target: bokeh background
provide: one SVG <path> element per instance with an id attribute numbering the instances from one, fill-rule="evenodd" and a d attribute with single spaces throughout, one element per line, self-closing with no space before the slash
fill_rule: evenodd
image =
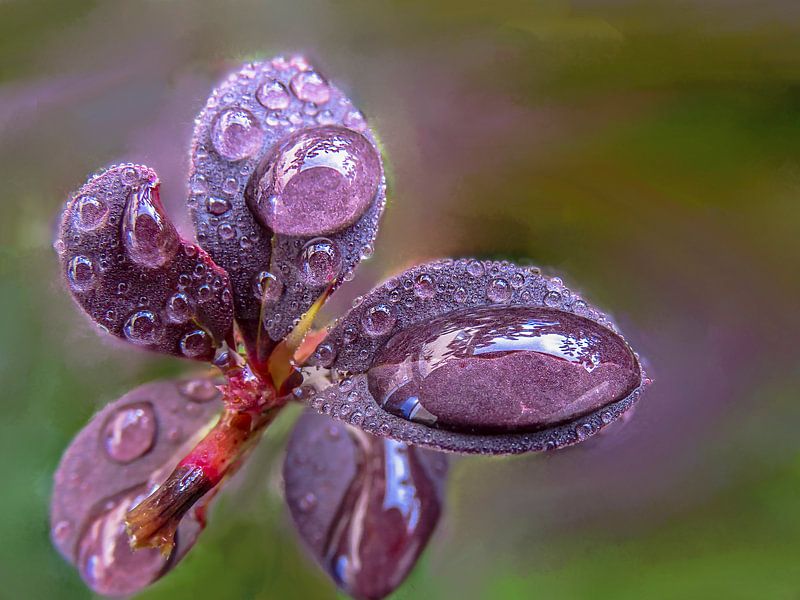
<path id="1" fill-rule="evenodd" d="M 442 255 L 505 258 L 538 264 L 612 312 L 648 363 L 655 382 L 630 422 L 612 435 L 551 455 L 454 462 L 446 519 L 397 599 L 800 598 L 800 350 L 800 4 L 789 0 L 560 0 L 334 1 L 176 1 L 7 0 L 0 3 L 0 505 L 0 598 L 77 599 L 91 596 L 49 544 L 47 510 L 52 475 L 64 446 L 97 408 L 141 382 L 187 372 L 182 361 L 151 356 L 102 340 L 75 309 L 59 280 L 51 240 L 56 213 L 67 194 L 97 167 L 124 160 L 143 162 L 159 171 L 170 213 L 189 231 L 183 206 L 192 120 L 213 85 L 240 62 L 295 51 L 305 52 L 352 95 L 382 136 L 391 173 L 390 199 L 375 254 L 337 295 L 326 314 L 333 316 L 370 285 L 407 264 Z M 297 547 L 280 498 L 278 471 L 283 444 L 296 410 L 281 419 L 233 488 L 221 496 L 202 541 L 175 571 L 141 598 L 333 599 L 337 594 Z"/>

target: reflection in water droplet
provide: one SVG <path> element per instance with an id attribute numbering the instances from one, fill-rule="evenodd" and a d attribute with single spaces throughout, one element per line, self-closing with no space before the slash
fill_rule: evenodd
<path id="1" fill-rule="evenodd" d="M 136 312 L 128 318 L 123 329 L 125 335 L 127 339 L 134 343 L 145 345 L 153 343 L 158 339 L 160 332 L 160 323 L 158 318 L 151 310 L 142 310 Z"/>
<path id="2" fill-rule="evenodd" d="M 543 301 L 545 305 L 551 307 L 555 307 L 559 305 L 562 299 L 561 294 L 555 291 L 550 291 L 545 294 Z"/>
<path id="3" fill-rule="evenodd" d="M 213 355 L 213 341 L 211 337 L 206 331 L 198 329 L 184 335 L 180 342 L 181 353 L 185 356 L 192 359 L 197 359 L 208 358 Z"/>
<path id="4" fill-rule="evenodd" d="M 84 256 L 75 256 L 69 263 L 67 269 L 68 278 L 70 286 L 74 291 L 80 292 L 85 291 L 91 288 L 95 281 L 95 275 L 94 266 L 91 260 Z"/>
<path id="5" fill-rule="evenodd" d="M 235 230 L 231 224 L 227 223 L 222 223 L 218 229 L 218 233 L 221 239 L 225 240 L 229 240 L 233 238 L 236 234 Z"/>
<path id="6" fill-rule="evenodd" d="M 640 384 L 640 370 L 633 353 L 621 337 L 593 321 L 566 312 L 540 307 L 488 307 L 463 310 L 412 326 L 395 335 L 376 353 L 367 377 L 371 394 L 387 411 L 405 419 L 451 430 L 497 432 L 534 430 L 581 416 L 627 396 Z"/>
<path id="7" fill-rule="evenodd" d="M 279 299 L 283 290 L 283 284 L 272 274 L 266 271 L 262 271 L 256 276 L 256 280 L 254 286 L 254 293 L 256 298 L 260 300 L 266 305 L 274 305 Z"/>
<path id="8" fill-rule="evenodd" d="M 487 287 L 487 296 L 489 300 L 495 303 L 506 303 L 511 299 L 512 293 L 512 289 L 508 281 L 502 278 L 495 278 L 490 281 Z"/>
<path id="9" fill-rule="evenodd" d="M 230 210 L 231 206 L 230 202 L 226 199 L 213 197 L 209 197 L 207 201 L 207 211 L 211 214 L 217 216 L 221 215 L 225 213 Z"/>
<path id="10" fill-rule="evenodd" d="M 93 230 L 99 227 L 104 223 L 109 211 L 107 204 L 103 201 L 93 196 L 85 195 L 77 199 L 74 210 L 76 227 L 83 231 L 88 231 Z"/>
<path id="11" fill-rule="evenodd" d="M 283 84 L 276 80 L 270 80 L 266 82 L 257 90 L 256 95 L 258 102 L 268 109 L 273 110 L 281 110 L 287 107 L 290 101 L 290 97 L 288 92 Z"/>
<path id="12" fill-rule="evenodd" d="M 441 509 L 435 484 L 422 464 L 422 457 L 419 450 L 398 441 L 371 439 L 362 445 L 359 472 L 338 507 L 337 518 L 330 530 L 324 544 L 324 554 L 329 572 L 339 586 L 351 595 L 366 598 L 383 598 L 394 590 L 403 580 L 411 569 L 436 525 Z"/>
<path id="13" fill-rule="evenodd" d="M 384 304 L 379 304 L 366 310 L 362 318 L 361 323 L 364 330 L 367 334 L 373 337 L 378 337 L 389 333 L 395 324 L 396 320 L 391 308 Z"/>
<path id="14" fill-rule="evenodd" d="M 436 293 L 435 285 L 433 279 L 430 275 L 424 273 L 419 275 L 414 283 L 414 292 L 417 297 L 424 299 L 433 297 Z"/>
<path id="15" fill-rule="evenodd" d="M 245 198 L 253 214 L 267 227 L 279 234 L 302 237 L 333 233 L 347 227 L 364 214 L 374 198 L 381 175 L 380 161 L 376 150 L 366 138 L 357 132 L 339 126 L 326 126 L 302 130 L 288 137 L 258 166 L 245 193 Z"/>
<path id="16" fill-rule="evenodd" d="M 166 217 L 161 206 L 157 188 L 152 186 L 144 186 L 131 192 L 126 204 L 122 227 L 123 240 L 129 257 L 138 264 L 150 268 L 157 268 L 162 266 L 172 257 L 178 246 L 180 241 L 176 230 Z"/>
<path id="17" fill-rule="evenodd" d="M 219 154 L 224 158 L 231 161 L 235 161 L 250 157 L 260 149 L 263 139 L 263 130 L 251 112 L 245 109 L 233 108 L 224 111 L 220 114 L 214 124 L 211 134 L 212 144 Z"/>
<path id="18" fill-rule="evenodd" d="M 168 563 L 169 555 L 165 556 L 157 549 L 145 549 L 134 552 L 130 547 L 124 521 L 126 513 L 140 499 L 137 494 L 132 493 L 109 502 L 109 508 L 95 519 L 87 528 L 78 545 L 78 568 L 82 578 L 92 590 L 100 594 L 119 597 L 134 594 L 158 578 Z"/>
<path id="19" fill-rule="evenodd" d="M 290 82 L 290 86 L 293 92 L 301 101 L 308 102 L 312 102 L 318 105 L 326 103 L 330 97 L 330 89 L 328 83 L 317 73 L 313 71 L 302 71 L 294 76 Z"/>
<path id="20" fill-rule="evenodd" d="M 168 299 L 166 307 L 166 313 L 169 320 L 174 323 L 185 323 L 192 317 L 193 311 L 188 295 L 182 292 L 178 292 Z"/>
<path id="21" fill-rule="evenodd" d="M 142 456 L 152 448 L 155 440 L 157 425 L 156 417 L 151 405 L 147 403 L 139 403 L 121 408 L 113 413 L 106 422 L 103 432 L 103 442 L 106 452 L 110 458 L 121 463 L 128 463 Z"/>
<path id="22" fill-rule="evenodd" d="M 308 242 L 301 251 L 299 268 L 301 276 L 305 282 L 312 286 L 317 287 L 332 283 L 341 270 L 342 260 L 337 247 L 329 238 L 317 238 Z"/>
<path id="23" fill-rule="evenodd" d="M 483 264 L 477 260 L 471 260 L 466 267 L 467 273 L 473 277 L 479 277 L 483 275 L 485 271 Z"/>

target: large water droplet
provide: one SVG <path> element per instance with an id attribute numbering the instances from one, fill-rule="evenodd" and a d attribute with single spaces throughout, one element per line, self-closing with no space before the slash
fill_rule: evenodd
<path id="1" fill-rule="evenodd" d="M 157 549 L 131 550 L 125 524 L 125 514 L 139 499 L 138 494 L 130 493 L 112 502 L 110 508 L 99 516 L 88 526 L 78 545 L 78 566 L 81 576 L 90 588 L 99 594 L 118 597 L 134 594 L 158 578 L 169 561 L 169 555 L 164 555 Z"/>
<path id="2" fill-rule="evenodd" d="M 305 282 L 314 287 L 319 287 L 333 282 L 341 270 L 342 259 L 337 247 L 329 238 L 317 238 L 308 242 L 301 251 L 299 268 L 301 276 Z"/>
<path id="3" fill-rule="evenodd" d="M 482 307 L 464 310 L 412 326 L 394 336 L 376 354 L 367 378 L 371 394 L 387 411 L 406 419 L 457 431 L 531 431 L 581 416 L 628 395 L 640 383 L 640 370 L 632 351 L 621 337 L 591 320 L 563 311 L 537 307 Z"/>
<path id="4" fill-rule="evenodd" d="M 123 239 L 128 255 L 134 262 L 149 268 L 157 268 L 163 266 L 174 254 L 180 242 L 177 232 L 164 213 L 160 202 L 157 188 L 146 185 L 131 193 L 126 204 L 122 227 Z"/>
<path id="5" fill-rule="evenodd" d="M 70 286 L 74 291 L 81 292 L 86 291 L 92 287 L 95 281 L 95 273 L 94 266 L 91 260 L 84 256 L 75 256 L 68 264 L 67 273 Z"/>
<path id="6" fill-rule="evenodd" d="M 90 195 L 85 195 L 78 198 L 75 203 L 74 213 L 75 217 L 75 224 L 78 229 L 85 231 L 93 230 L 99 227 L 104 223 L 109 211 L 107 204 L 102 200 Z"/>
<path id="7" fill-rule="evenodd" d="M 157 419 L 151 405 L 147 403 L 136 403 L 119 409 L 109 417 L 103 431 L 103 441 L 106 452 L 110 458 L 121 463 L 128 463 L 142 456 L 150 450 L 154 444 L 157 427 Z"/>
<path id="8" fill-rule="evenodd" d="M 128 318 L 123 329 L 126 338 L 132 342 L 137 344 L 146 345 L 154 343 L 160 337 L 160 322 L 157 316 L 151 310 L 142 310 L 136 312 Z"/>
<path id="9" fill-rule="evenodd" d="M 380 161 L 376 150 L 366 138 L 357 132 L 339 126 L 324 126 L 300 131 L 286 139 L 257 168 L 245 193 L 248 206 L 264 225 L 279 234 L 303 237 L 333 233 L 347 227 L 364 214 L 374 198 L 381 175 Z"/>
<path id="10" fill-rule="evenodd" d="M 295 95 L 302 101 L 309 102 L 319 105 L 326 103 L 330 97 L 330 88 L 327 82 L 317 73 L 313 71 L 302 71 L 294 76 L 290 82 L 290 86 Z"/>
<path id="11" fill-rule="evenodd" d="M 263 130 L 252 113 L 245 109 L 233 108 L 224 111 L 220 114 L 214 124 L 211 134 L 212 143 L 214 147 L 221 156 L 231 161 L 235 161 L 250 157 L 260 149 L 263 139 Z"/>
<path id="12" fill-rule="evenodd" d="M 268 109 L 273 110 L 281 110 L 286 108 L 290 102 L 290 97 L 288 92 L 283 84 L 276 80 L 270 80 L 266 82 L 257 90 L 256 95 L 258 102 Z"/>

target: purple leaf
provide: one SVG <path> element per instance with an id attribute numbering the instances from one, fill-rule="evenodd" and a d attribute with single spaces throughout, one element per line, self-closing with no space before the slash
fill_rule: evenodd
<path id="1" fill-rule="evenodd" d="M 258 357 L 261 362 L 273 345 L 291 330 L 295 322 L 330 284 L 340 283 L 371 248 L 385 202 L 385 183 L 377 142 L 351 101 L 300 57 L 247 65 L 215 89 L 197 120 L 193 142 L 190 205 L 200 244 L 231 274 L 236 306 L 236 316 L 250 351 L 258 345 Z"/>
<path id="2" fill-rule="evenodd" d="M 138 592 L 176 565 L 194 543 L 203 527 L 202 507 L 197 508 L 183 519 L 177 533 L 177 544 L 171 554 L 164 556 L 159 550 L 147 549 L 133 552 L 130 548 L 124 522 L 127 511 L 148 495 L 165 478 L 202 431 L 214 420 L 221 407 L 219 393 L 210 379 L 196 379 L 179 382 L 167 381 L 148 384 L 135 389 L 104 408 L 79 432 L 66 451 L 55 474 L 51 505 L 51 532 L 54 543 L 63 556 L 76 567 L 87 585 L 96 592 L 108 596 L 125 596 Z"/>
<path id="3" fill-rule="evenodd" d="M 462 260 L 436 262 L 411 269 L 369 293 L 358 305 L 342 318 L 310 358 L 335 384 L 310 399 L 313 407 L 372 432 L 407 442 L 455 452 L 499 454 L 549 449 L 577 443 L 614 421 L 634 404 L 646 380 L 637 357 L 607 317 L 566 288 L 558 278 L 546 278 L 536 269 L 498 263 Z M 321 375 L 307 369 L 308 377 Z"/>
<path id="4" fill-rule="evenodd" d="M 147 167 L 127 164 L 113 167 L 94 176 L 67 201 L 62 214 L 59 236 L 55 244 L 70 291 L 77 302 L 100 328 L 132 343 L 155 351 L 207 362 L 230 333 L 233 320 L 233 304 L 227 274 L 214 263 L 205 251 L 181 239 L 165 213 L 159 198 L 159 183 L 155 172 Z"/>
<path id="5" fill-rule="evenodd" d="M 344 424 L 307 411 L 300 418 L 291 436 L 284 465 L 285 490 L 287 503 L 300 536 L 316 560 L 344 591 L 357 599 L 380 599 L 391 593 L 405 578 L 413 567 L 435 528 L 442 510 L 442 497 L 447 468 L 446 456 L 391 440 L 377 438 Z"/>

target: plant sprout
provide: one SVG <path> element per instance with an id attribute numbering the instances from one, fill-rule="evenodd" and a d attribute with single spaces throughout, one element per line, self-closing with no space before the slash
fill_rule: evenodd
<path id="1" fill-rule="evenodd" d="M 145 166 L 122 163 L 95 174 L 65 203 L 55 246 L 67 284 L 75 301 L 102 331 L 145 349 L 210 364 L 208 376 L 142 385 L 106 407 L 75 437 L 56 472 L 51 511 L 53 543 L 95 592 L 110 596 L 132 595 L 168 572 L 189 551 L 204 527 L 207 506 L 287 404 L 298 401 L 307 405 L 289 440 L 283 470 L 286 504 L 306 549 L 342 590 L 355 598 L 382 599 L 401 584 L 427 544 L 442 513 L 447 464 L 445 453 L 513 454 L 562 448 L 589 438 L 630 410 L 648 382 L 639 360 L 609 318 L 561 283 L 534 268 L 473 259 L 442 260 L 410 268 L 357 299 L 352 310 L 324 330 L 311 329 L 319 308 L 372 250 L 387 193 L 379 143 L 353 102 L 301 57 L 247 64 L 214 90 L 195 122 L 187 200 L 196 230 L 196 242 L 182 239 L 162 208 L 157 173 Z"/>

